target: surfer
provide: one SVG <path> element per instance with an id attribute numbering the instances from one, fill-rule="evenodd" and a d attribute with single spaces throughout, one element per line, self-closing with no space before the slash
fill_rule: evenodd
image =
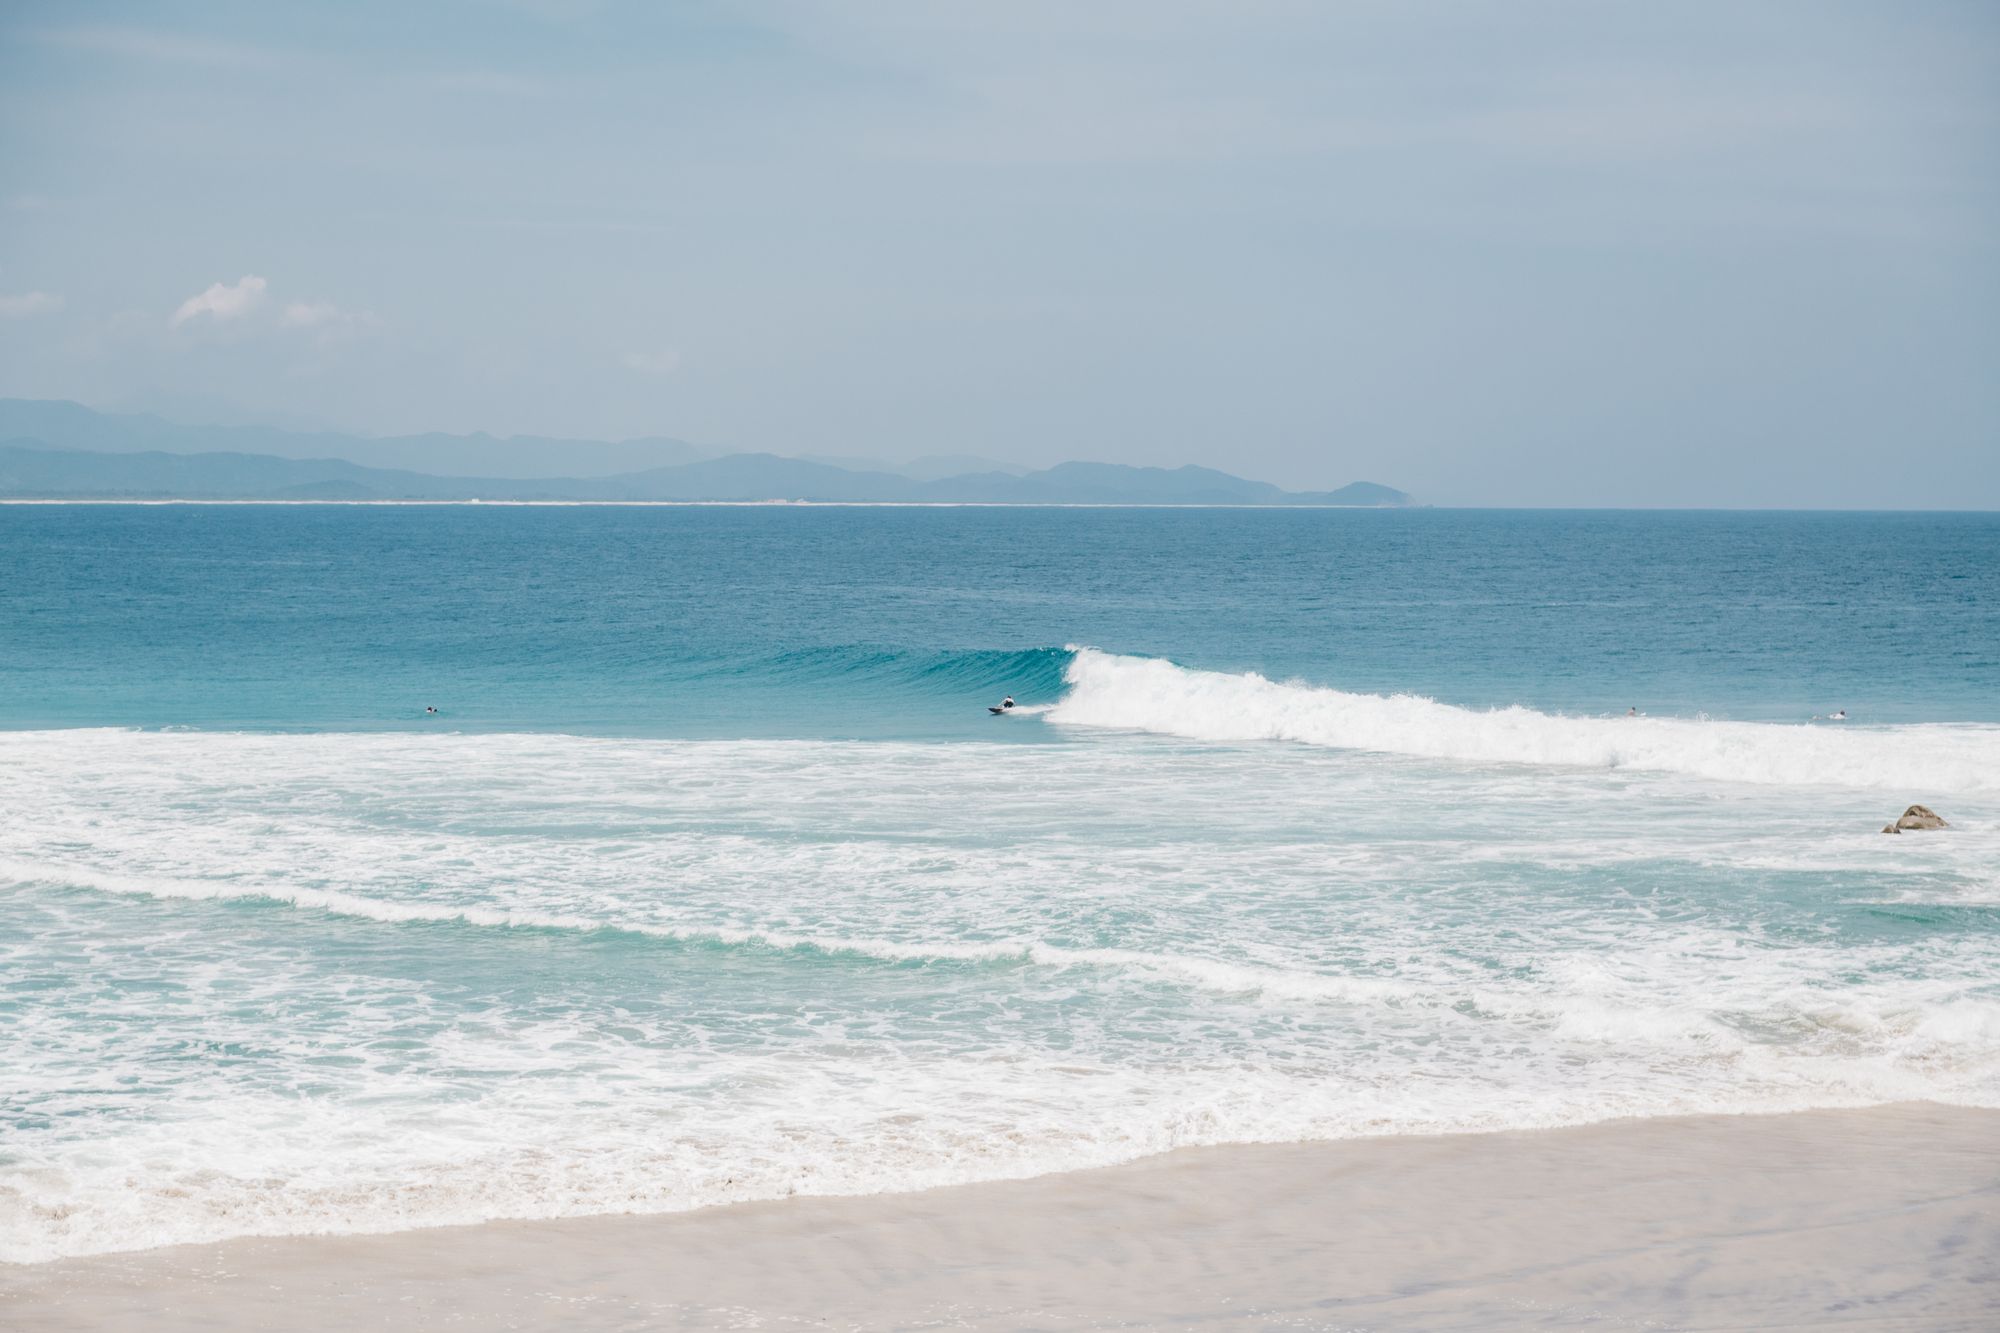
<path id="1" fill-rule="evenodd" d="M 439 712 L 435 706 L 426 706 L 426 713 L 433 716 Z"/>
<path id="2" fill-rule="evenodd" d="M 1000 705 L 994 706 L 989 706 L 989 712 L 995 715 L 1000 715 L 1015 708 L 1015 701 L 1012 696 L 1006 696 Z"/>

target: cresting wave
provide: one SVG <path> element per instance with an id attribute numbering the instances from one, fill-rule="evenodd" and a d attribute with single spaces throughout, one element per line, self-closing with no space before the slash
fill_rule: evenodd
<path id="1" fill-rule="evenodd" d="M 1047 715 L 1052 722 L 1225 742 L 1276 741 L 1455 761 L 1681 773 L 1713 780 L 1772 785 L 1886 788 L 1915 794 L 2000 791 L 2000 727 L 1986 725 L 1822 726 L 1667 718 L 1604 718 L 1552 715 L 1517 706 L 1480 711 L 1412 695 L 1381 696 L 1268 678 L 1185 668 L 1163 659 L 1126 656 L 1075 647 L 1063 675 L 1069 691 Z"/>
<path id="2" fill-rule="evenodd" d="M 1064 670 L 1073 655 L 1070 650 L 1047 647 L 1023 649 L 926 650 L 862 644 L 800 648 L 771 656 L 703 662 L 696 673 L 735 682 L 770 680 L 838 687 L 853 684 L 885 688 L 899 694 L 957 699 L 994 691 L 1011 691 L 1025 697 L 1053 697 L 1062 687 Z"/>

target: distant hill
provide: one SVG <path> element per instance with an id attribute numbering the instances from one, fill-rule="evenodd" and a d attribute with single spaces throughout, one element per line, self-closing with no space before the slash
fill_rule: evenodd
<path id="1" fill-rule="evenodd" d="M 152 416 L 101 413 L 69 401 L 0 399 L 0 439 L 35 440 L 52 447 L 118 453 L 159 451 L 172 453 L 227 452 L 295 459 L 339 459 L 368 466 L 444 475 L 532 479 L 558 474 L 582 477 L 607 476 L 713 458 L 717 452 L 663 436 L 605 442 L 544 437 L 428 434 L 375 438 L 329 433 L 303 433 L 264 427 L 183 425 Z"/>
<path id="2" fill-rule="evenodd" d="M 826 464 L 852 471 L 883 472 L 922 481 L 934 481 L 972 473 L 999 472 L 1017 476 L 1024 475 L 1034 469 L 970 455 L 930 455 L 899 463 L 864 458 L 817 455 L 797 455 L 804 461 Z"/>
<path id="3" fill-rule="evenodd" d="M 340 460 L 297 460 L 233 452 L 178 454 L 155 451 L 116 454 L 69 449 L 49 449 L 32 442 L 14 440 L 0 443 L 0 495 L 16 498 L 104 498 L 305 499 L 469 498 L 462 480 L 365 467 Z M 508 487 L 534 484 L 503 480 L 494 485 Z"/>
<path id="4" fill-rule="evenodd" d="M 75 404 L 0 400 L 0 497 L 355 500 L 812 501 L 914 503 L 1232 505 L 1404 505 L 1410 496 L 1366 481 L 1330 492 L 1296 493 L 1199 466 L 1171 469 L 1077 462 L 1025 473 L 991 470 L 939 477 L 844 466 L 827 461 L 759 453 L 710 456 L 690 445 L 666 439 L 602 442 L 490 437 L 416 436 L 384 441 L 249 428 L 184 427 L 153 418 L 99 414 Z M 462 465 L 446 471 L 380 465 L 372 460 L 402 453 Z M 288 452 L 216 447 L 217 443 L 278 439 Z M 657 465 L 601 472 L 616 459 L 670 459 Z M 309 443 L 326 449 L 321 455 L 299 454 Z"/>

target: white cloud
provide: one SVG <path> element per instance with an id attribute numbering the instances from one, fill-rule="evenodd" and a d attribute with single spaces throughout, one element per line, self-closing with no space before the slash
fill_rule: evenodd
<path id="1" fill-rule="evenodd" d="M 217 321 L 229 321 L 245 317 L 261 304 L 267 285 L 265 278 L 254 275 L 246 275 L 233 284 L 215 283 L 204 291 L 184 301 L 169 320 L 169 328 L 176 328 L 199 316 L 208 315 Z"/>
<path id="2" fill-rule="evenodd" d="M 379 328 L 382 322 L 370 312 L 347 309 L 330 302 L 311 302 L 298 301 L 285 304 L 277 319 L 280 329 L 309 333 L 322 345 L 360 335 Z"/>
<path id="3" fill-rule="evenodd" d="M 619 359 L 626 368 L 644 374 L 659 377 L 670 375 L 677 371 L 681 363 L 681 353 L 675 348 L 663 348 L 656 351 L 627 353 Z"/>
<path id="4" fill-rule="evenodd" d="M 0 295 L 0 318 L 23 318 L 62 310 L 65 303 L 63 296 L 39 291 L 33 291 L 16 295 Z"/>

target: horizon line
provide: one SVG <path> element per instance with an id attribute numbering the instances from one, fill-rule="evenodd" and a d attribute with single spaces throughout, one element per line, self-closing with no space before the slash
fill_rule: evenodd
<path id="1" fill-rule="evenodd" d="M 2000 508 L 1949 509 L 1924 507 L 1860 508 L 1790 506 L 1470 505 L 1411 504 L 1403 505 L 1003 501 L 878 501 L 783 499 L 728 500 L 397 499 L 275 499 L 255 498 L 135 497 L 76 498 L 0 497 L 0 506 L 41 507 L 121 506 L 136 507 L 193 506 L 284 507 L 687 508 L 1103 509 L 1388 512 L 1427 511 L 1513 513 L 1723 513 L 2000 515 Z"/>

